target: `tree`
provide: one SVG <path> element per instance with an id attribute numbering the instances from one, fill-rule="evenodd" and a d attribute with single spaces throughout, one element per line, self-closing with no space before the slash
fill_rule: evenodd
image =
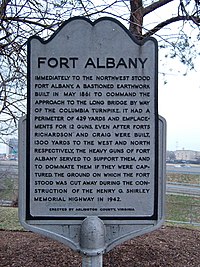
<path id="1" fill-rule="evenodd" d="M 172 2 L 176 2 L 173 0 L 168 0 L 150 1 L 152 2 L 148 6 L 144 6 L 142 0 L 130 0 L 131 13 L 130 18 L 130 30 L 132 34 L 136 34 L 140 38 L 144 38 L 153 35 L 164 27 L 175 22 L 184 21 L 190 21 L 196 25 L 199 26 L 200 20 L 199 16 L 200 12 L 199 6 L 200 4 L 199 0 L 194 0 L 193 3 L 194 5 L 191 10 L 191 5 L 189 8 L 189 5 L 193 2 L 190 0 L 185 0 L 187 1 L 180 0 L 178 6 L 176 15 L 169 18 L 159 23 L 154 27 L 143 34 L 142 32 L 143 26 L 143 18 L 152 12 Z"/>
<path id="2" fill-rule="evenodd" d="M 166 160 L 170 162 L 174 162 L 176 160 L 176 156 L 174 151 L 167 151 L 166 156 Z"/>
<path id="3" fill-rule="evenodd" d="M 79 15 L 94 20 L 102 16 L 109 16 L 117 18 L 129 28 L 131 33 L 140 39 L 155 35 L 160 42 L 160 47 L 165 47 L 170 45 L 173 48 L 170 53 L 171 57 L 179 56 L 181 62 L 192 68 L 194 67 L 192 59 L 194 56 L 191 51 L 196 52 L 194 44 L 191 44 L 191 39 L 183 29 L 190 27 L 193 30 L 198 29 L 200 22 L 200 4 L 199 0 L 160 0 L 156 1 L 148 0 L 144 1 L 140 0 L 74 0 L 3 0 L 0 4 L 0 96 L 0 126 L 1 134 L 0 138 L 12 133 L 16 130 L 18 120 L 26 111 L 26 42 L 29 37 L 35 34 L 47 39 L 63 22 L 71 17 Z M 153 28 L 151 24 L 145 23 L 146 17 L 161 9 L 165 9 L 165 13 L 169 13 L 169 17 L 159 21 L 151 21 L 155 22 Z M 168 34 L 162 35 L 162 30 L 175 22 L 180 23 L 179 28 L 179 32 L 175 35 Z M 199 32 L 196 32 L 196 40 L 199 40 Z M 174 10 L 171 12 L 172 6 Z"/>

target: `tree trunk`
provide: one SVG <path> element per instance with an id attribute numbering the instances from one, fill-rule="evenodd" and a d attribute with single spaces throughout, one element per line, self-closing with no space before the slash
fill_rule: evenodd
<path id="1" fill-rule="evenodd" d="M 133 35 L 138 39 L 142 39 L 142 34 L 143 16 L 143 4 L 142 0 L 130 0 L 130 6 L 131 10 L 130 19 L 130 27 L 129 29 L 132 35 Z"/>

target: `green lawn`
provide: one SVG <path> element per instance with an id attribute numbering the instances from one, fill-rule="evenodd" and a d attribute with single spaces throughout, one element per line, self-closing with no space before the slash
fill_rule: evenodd
<path id="1" fill-rule="evenodd" d="M 194 197 L 175 195 L 166 195 L 166 220 L 179 221 L 186 222 L 184 223 L 192 222 L 200 224 L 200 198 Z M 0 229 L 13 230 L 21 230 L 24 229 L 20 226 L 18 218 L 18 209 L 9 207 L 0 207 Z M 18 194 L 17 189 L 16 179 L 14 180 L 10 178 L 5 178 L 3 181 L 3 185 L 6 189 L 0 191 L 0 199 L 9 200 L 16 200 Z M 200 184 L 200 175 L 194 175 L 175 173 L 167 173 L 167 182 L 175 182 L 196 184 Z"/>
<path id="2" fill-rule="evenodd" d="M 174 182 L 183 183 L 196 184 L 200 184 L 200 175 L 183 174 L 181 173 L 168 173 L 167 172 L 166 177 L 167 182 Z"/>
<path id="3" fill-rule="evenodd" d="M 24 228 L 20 225 L 19 221 L 18 216 L 18 208 L 6 207 L 0 207 L 0 229 L 9 230 L 21 230 Z"/>
<path id="4" fill-rule="evenodd" d="M 187 196 L 181 195 L 167 195 L 166 200 L 166 220 L 181 221 L 184 223 L 188 223 L 188 222 L 192 223 L 196 223 L 200 224 L 200 198 L 198 197 Z"/>
<path id="5" fill-rule="evenodd" d="M 185 196 L 177 195 L 167 195 L 166 198 L 166 220 L 179 221 L 181 221 L 185 223 L 191 222 L 200 224 L 200 198 L 196 197 Z M 20 225 L 18 217 L 18 208 L 6 207 L 0 207 L 0 229 L 11 230 L 23 230 L 23 227 Z"/>

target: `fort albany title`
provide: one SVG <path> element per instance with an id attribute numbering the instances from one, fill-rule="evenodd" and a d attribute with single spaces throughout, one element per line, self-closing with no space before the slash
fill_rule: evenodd
<path id="1" fill-rule="evenodd" d="M 103 59 L 102 59 L 98 57 L 94 59 L 94 58 L 89 57 L 85 62 L 84 64 L 84 68 L 95 68 L 99 69 L 106 68 L 114 68 L 118 69 L 119 68 L 123 68 L 127 69 L 136 68 L 134 69 L 140 68 L 144 69 L 145 67 L 145 63 L 147 62 L 148 58 L 139 58 L 141 57 L 135 58 L 120 58 L 116 59 L 112 57 L 107 57 Z M 57 58 L 55 57 L 49 57 L 51 58 L 43 57 L 38 57 L 37 62 L 38 69 L 39 68 L 45 67 L 47 66 L 51 68 L 76 68 L 78 64 L 79 58 L 77 57 L 68 57 L 70 58 L 62 57 Z"/>

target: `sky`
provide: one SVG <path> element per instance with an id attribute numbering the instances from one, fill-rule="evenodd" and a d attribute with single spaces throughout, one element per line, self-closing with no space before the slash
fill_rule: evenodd
<path id="1" fill-rule="evenodd" d="M 160 78 L 158 93 L 159 95 L 159 100 L 158 104 L 159 108 L 159 114 L 165 118 L 167 122 L 167 149 L 172 151 L 177 150 L 183 149 L 188 150 L 193 150 L 200 151 L 200 123 L 199 119 L 200 109 L 200 76 L 199 71 L 191 71 L 185 77 L 181 74 L 174 75 L 168 76 L 167 80 L 167 84 L 163 85 L 163 84 Z"/>
<path id="2" fill-rule="evenodd" d="M 159 64 L 159 72 L 166 72 L 166 76 L 163 78 L 162 74 L 159 73 L 159 81 L 158 92 L 159 98 L 158 100 L 159 114 L 165 118 L 167 122 L 167 150 L 175 151 L 180 149 L 200 151 L 200 123 L 199 119 L 200 99 L 200 71 L 199 62 L 200 56 L 197 56 L 195 64 L 195 70 L 189 71 L 185 76 L 183 75 L 185 67 L 180 63 L 178 59 L 173 59 L 165 60 L 165 66 L 161 61 Z M 152 14 L 152 18 L 148 18 L 151 22 L 167 16 L 166 8 L 163 8 L 163 13 L 161 8 Z M 174 1 L 168 6 L 170 10 L 177 10 L 177 4 L 180 1 Z M 159 49 L 159 59 L 163 60 L 166 54 L 166 49 Z M 0 144 L 0 152 L 4 152 L 6 150 L 4 145 Z M 173 24 L 172 33 L 174 34 L 177 26 Z M 188 29 L 188 33 L 191 34 L 191 29 Z M 171 7 L 177 2 L 175 8 Z M 168 33 L 164 30 L 163 35 Z M 165 85 L 164 80 L 168 82 Z"/>
<path id="3" fill-rule="evenodd" d="M 159 80 L 158 92 L 159 100 L 158 98 L 159 115 L 163 116 L 166 120 L 167 124 L 167 150 L 175 151 L 180 149 L 200 151 L 200 71 L 191 71 L 185 76 L 181 74 L 168 75 L 167 79 L 167 83 L 165 85 L 161 74 Z M 6 151 L 5 145 L 0 144 L 0 152 Z"/>
<path id="4" fill-rule="evenodd" d="M 194 70 L 190 71 L 184 76 L 186 68 L 179 60 L 178 58 L 171 59 L 170 57 L 166 58 L 167 50 L 165 49 L 159 49 L 159 72 L 158 100 L 159 114 L 165 118 L 167 122 L 167 150 L 172 150 L 172 151 L 185 149 L 186 150 L 191 150 L 200 151 L 200 122 L 199 118 L 200 112 L 200 68 L 199 64 L 200 58 L 200 53 L 194 60 Z M 181 1 L 175 0 L 154 12 L 147 17 L 147 26 L 149 22 L 151 28 L 151 22 L 158 22 L 169 18 L 169 12 L 177 14 L 177 9 Z M 158 32 L 161 36 L 173 39 L 182 27 L 184 22 L 180 22 L 171 24 Z M 199 32 L 198 26 L 190 27 L 188 22 L 185 28 L 187 35 L 193 43 L 196 42 L 196 36 Z M 167 73 L 163 79 L 161 72 Z M 164 85 L 164 79 L 168 82 Z M 190 49 L 189 53 L 193 51 Z M 157 36 L 155 36 L 158 40 Z"/>
<path id="5" fill-rule="evenodd" d="M 200 83 L 200 70 L 198 67 L 198 62 L 196 62 L 195 70 L 189 72 L 184 77 L 183 72 L 179 73 L 173 71 L 168 75 L 163 78 L 161 74 L 159 74 L 158 96 L 159 96 L 158 103 L 159 110 L 159 114 L 165 118 L 167 122 L 167 150 L 173 151 L 182 149 L 200 151 Z M 175 61 L 170 61 L 169 65 L 179 66 L 179 70 L 184 67 L 176 60 Z M 4 145 L 0 145 L 0 152 L 4 152 L 6 149 Z M 168 80 L 166 84 L 164 84 L 164 80 Z M 160 51 L 161 55 L 165 51 Z"/>

